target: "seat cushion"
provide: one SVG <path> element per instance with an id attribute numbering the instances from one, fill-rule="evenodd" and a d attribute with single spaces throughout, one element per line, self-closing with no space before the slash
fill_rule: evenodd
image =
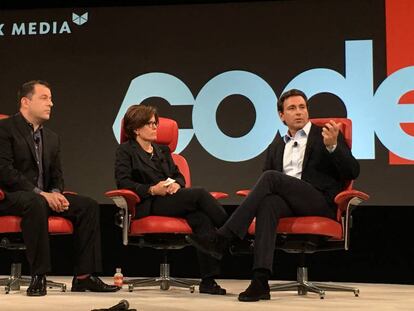
<path id="1" fill-rule="evenodd" d="M 20 224 L 21 220 L 21 217 L 15 216 L 1 216 L 0 219 L 0 233 L 16 233 L 21 232 Z"/>
<path id="2" fill-rule="evenodd" d="M 135 219 L 131 221 L 130 232 L 129 234 L 133 236 L 135 235 L 152 234 L 160 233 L 183 234 L 191 234 L 192 230 L 185 219 L 181 218 L 161 216 L 148 216 L 139 219 Z"/>
<path id="3" fill-rule="evenodd" d="M 277 229 L 277 233 L 292 234 L 304 234 L 321 235 L 326 236 L 330 238 L 337 239 L 342 239 L 342 224 L 336 221 L 329 218 L 324 217 L 312 216 L 302 217 L 291 217 L 281 218 L 278 225 Z M 250 226 L 248 230 L 249 234 L 254 234 L 255 230 L 255 219 Z"/>
<path id="4" fill-rule="evenodd" d="M 72 234 L 73 232 L 73 225 L 71 221 L 67 219 L 61 217 L 55 216 L 50 216 L 48 222 L 49 229 L 49 233 L 54 234 Z"/>
<path id="5" fill-rule="evenodd" d="M 50 216 L 48 222 L 49 222 L 48 227 L 49 225 L 49 233 L 54 234 L 73 234 L 73 227 L 72 222 L 64 218 L 56 216 Z M 20 224 L 21 222 L 21 217 L 15 216 L 0 216 L 0 233 L 17 233 L 21 232 Z"/>

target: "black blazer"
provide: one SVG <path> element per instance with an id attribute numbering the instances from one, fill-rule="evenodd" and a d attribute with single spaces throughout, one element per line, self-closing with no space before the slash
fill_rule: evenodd
<path id="1" fill-rule="evenodd" d="M 358 162 L 353 156 L 341 132 L 339 133 L 337 146 L 334 152 L 329 153 L 323 142 L 322 132 L 322 128 L 312 124 L 309 134 L 303 162 L 302 173 L 301 179 L 310 183 L 318 190 L 322 192 L 330 206 L 336 210 L 334 199 L 337 194 L 344 189 L 346 181 L 353 180 L 358 177 L 360 168 Z M 285 145 L 284 141 L 279 133 L 268 148 L 264 168 L 264 170 L 272 170 L 283 171 L 283 157 Z"/>
<path id="2" fill-rule="evenodd" d="M 131 190 L 138 194 L 142 201 L 137 205 L 136 212 L 136 217 L 139 218 L 150 215 L 153 197 L 149 195 L 148 191 L 150 186 L 157 184 L 159 181 L 164 180 L 169 177 L 175 179 L 181 187 L 185 187 L 185 180 L 172 158 L 168 146 L 160 145 L 153 143 L 154 151 L 160 160 L 161 165 L 161 169 L 157 168 L 153 161 L 149 158 L 147 154 L 135 140 L 130 140 L 119 145 L 116 152 L 115 167 L 115 177 L 118 188 Z"/>
<path id="3" fill-rule="evenodd" d="M 32 191 L 37 185 L 37 181 L 39 172 L 36 161 L 35 148 L 31 130 L 26 121 L 20 113 L 6 119 L 0 120 L 0 188 L 6 192 L 25 191 Z M 60 141 L 57 134 L 45 127 L 42 130 L 43 151 L 44 191 L 50 191 L 55 188 L 63 191 L 64 186 L 60 158 Z"/>

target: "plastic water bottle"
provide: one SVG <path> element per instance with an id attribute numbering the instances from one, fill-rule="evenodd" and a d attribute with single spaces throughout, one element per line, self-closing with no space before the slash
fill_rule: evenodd
<path id="1" fill-rule="evenodd" d="M 114 285 L 115 285 L 121 288 L 123 285 L 123 275 L 121 271 L 121 268 L 116 268 L 116 273 L 114 275 Z"/>

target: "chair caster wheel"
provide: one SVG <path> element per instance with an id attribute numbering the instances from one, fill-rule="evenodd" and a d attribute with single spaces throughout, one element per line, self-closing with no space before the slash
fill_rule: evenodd
<path id="1" fill-rule="evenodd" d="M 160 288 L 162 290 L 168 290 L 170 287 L 170 285 L 168 281 L 161 281 Z"/>
<path id="2" fill-rule="evenodd" d="M 298 291 L 298 295 L 303 296 L 303 295 L 307 295 L 308 291 L 307 293 L 307 290 L 303 289 L 299 289 Z"/>
<path id="3" fill-rule="evenodd" d="M 128 284 L 128 290 L 129 292 L 133 292 L 134 287 L 133 284 Z"/>
<path id="4" fill-rule="evenodd" d="M 190 293 L 194 293 L 195 291 L 195 286 L 193 285 L 189 287 Z"/>
<path id="5" fill-rule="evenodd" d="M 9 294 L 10 290 L 10 287 L 9 286 L 5 286 L 5 293 L 8 294 Z"/>
<path id="6" fill-rule="evenodd" d="M 62 293 L 63 292 L 66 292 L 67 288 L 66 284 L 63 284 L 61 288 Z"/>
<path id="7" fill-rule="evenodd" d="M 354 293 L 355 297 L 359 297 L 359 289 L 358 289 L 354 291 Z"/>

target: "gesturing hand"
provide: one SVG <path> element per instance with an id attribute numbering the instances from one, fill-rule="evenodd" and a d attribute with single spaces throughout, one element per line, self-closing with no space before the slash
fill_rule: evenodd
<path id="1" fill-rule="evenodd" d="M 322 134 L 324 143 L 327 148 L 331 148 L 335 145 L 337 145 L 337 139 L 339 132 L 339 128 L 341 124 L 342 123 L 336 123 L 335 121 L 331 120 L 327 123 L 326 123 L 322 130 Z"/>

